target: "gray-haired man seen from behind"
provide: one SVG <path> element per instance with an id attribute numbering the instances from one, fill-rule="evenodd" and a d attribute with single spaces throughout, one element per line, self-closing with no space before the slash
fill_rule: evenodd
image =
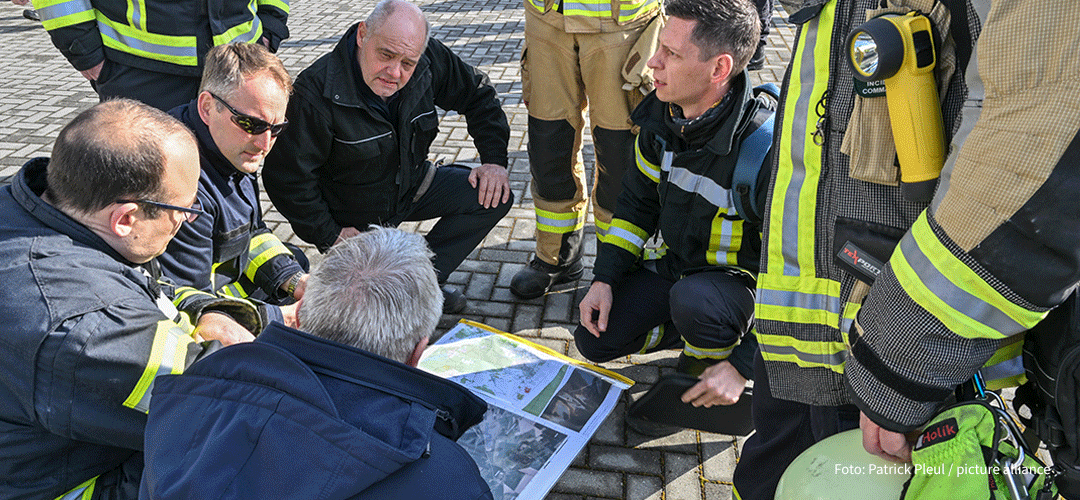
<path id="1" fill-rule="evenodd" d="M 142 498 L 226 497 L 231 498 L 341 498 L 478 499 L 492 497 L 474 462 L 454 440 L 482 419 L 487 404 L 459 385 L 414 368 L 442 312 L 442 295 L 424 237 L 395 229 L 375 228 L 335 245 L 311 273 L 298 313 L 300 326 L 310 334 L 274 322 L 251 343 L 232 345 L 194 365 L 185 376 L 165 377 L 156 384 L 146 440 L 146 465 Z M 212 416 L 192 423 L 192 415 Z"/>

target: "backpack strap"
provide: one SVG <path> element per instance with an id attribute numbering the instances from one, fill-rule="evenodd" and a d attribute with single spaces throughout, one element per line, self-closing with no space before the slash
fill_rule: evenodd
<path id="1" fill-rule="evenodd" d="M 755 196 L 757 192 L 757 182 L 759 173 L 772 145 L 775 112 L 763 106 L 758 109 L 754 122 L 761 123 L 750 134 L 743 139 L 739 151 L 739 156 L 732 177 L 732 187 L 731 191 L 735 205 L 743 219 L 752 222 L 761 222 L 762 216 L 755 202 Z M 772 95 L 774 99 L 779 99 L 779 88 L 772 82 L 755 87 L 755 93 L 764 92 Z M 762 122 L 760 118 L 767 115 Z"/>

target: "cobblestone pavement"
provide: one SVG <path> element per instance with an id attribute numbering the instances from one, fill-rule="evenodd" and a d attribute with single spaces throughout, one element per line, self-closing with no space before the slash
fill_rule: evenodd
<path id="1" fill-rule="evenodd" d="M 514 333 L 581 360 L 571 340 L 577 321 L 576 306 L 589 286 L 591 270 L 578 282 L 565 285 L 544 297 L 523 302 L 513 297 L 508 288 L 512 276 L 532 257 L 534 228 L 526 138 L 527 113 L 522 102 L 519 61 L 525 23 L 521 0 L 424 0 L 420 2 L 438 37 L 469 62 L 486 71 L 500 92 L 511 126 L 509 178 L 517 201 L 514 208 L 449 280 L 462 288 L 471 303 L 461 316 L 445 316 L 439 327 L 445 329 L 463 317 Z M 728 499 L 740 441 L 733 437 L 687 430 L 658 440 L 640 435 L 624 426 L 625 402 L 620 404 L 548 496 L 551 500 L 588 499 Z M 0 184 L 6 184 L 28 158 L 48 155 L 57 131 L 74 115 L 98 102 L 91 88 L 52 45 L 40 24 L 21 17 L 22 9 L 5 1 L 0 6 L 0 149 Z M 308 0 L 293 2 L 289 25 L 292 36 L 282 44 L 279 55 L 293 76 L 334 46 L 346 28 L 370 10 L 374 1 Z M 663 373 L 674 370 L 674 352 L 629 357 L 603 365 L 638 382 L 628 393 L 637 398 Z M 464 119 L 454 113 L 444 118 L 432 154 L 450 161 L 478 162 L 476 151 L 467 135 Z M 756 83 L 781 80 L 795 32 L 779 8 L 774 15 L 766 68 L 753 74 Z M 313 259 L 319 259 L 316 251 L 296 238 L 285 219 L 266 200 L 264 204 L 268 224 L 282 240 L 303 245 Z M 589 269 L 595 254 L 595 239 L 589 234 L 585 252 Z M 402 226 L 425 231 L 431 222 Z M 591 145 L 586 148 L 586 166 L 591 167 Z"/>

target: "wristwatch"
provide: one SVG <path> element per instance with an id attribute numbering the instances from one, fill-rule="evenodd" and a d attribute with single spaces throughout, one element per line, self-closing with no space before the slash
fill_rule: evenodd
<path id="1" fill-rule="evenodd" d="M 304 274 L 303 272 L 297 272 L 289 278 L 289 279 L 286 283 L 286 291 L 289 296 L 294 296 L 295 290 Z"/>

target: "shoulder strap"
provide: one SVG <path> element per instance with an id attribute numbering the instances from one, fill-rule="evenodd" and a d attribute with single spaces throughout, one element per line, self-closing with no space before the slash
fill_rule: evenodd
<path id="1" fill-rule="evenodd" d="M 772 146 L 774 122 L 774 111 L 763 106 L 758 109 L 754 120 L 758 125 L 750 134 L 743 138 L 739 151 L 739 157 L 732 176 L 732 191 L 733 200 L 743 219 L 752 222 L 760 222 L 763 214 L 759 213 L 755 200 L 757 189 L 758 174 Z M 779 100 L 779 88 L 772 82 L 755 87 L 755 93 L 764 92 L 772 95 L 775 99 Z M 761 120 L 762 115 L 768 116 Z"/>

